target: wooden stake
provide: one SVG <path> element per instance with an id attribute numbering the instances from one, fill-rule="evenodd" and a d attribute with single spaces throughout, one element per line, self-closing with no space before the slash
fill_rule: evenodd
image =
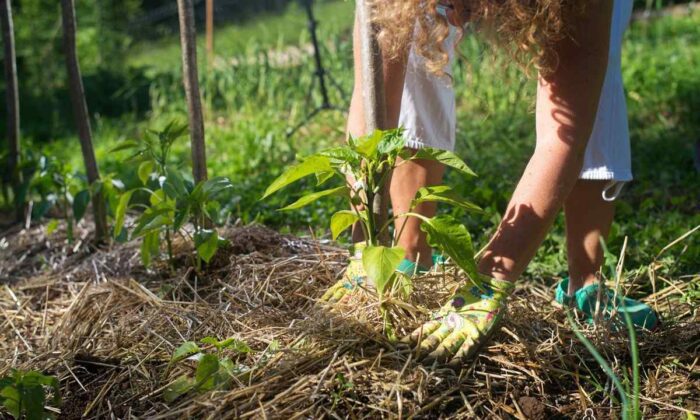
<path id="1" fill-rule="evenodd" d="M 366 134 L 372 134 L 376 129 L 387 129 L 387 115 L 382 54 L 377 38 L 377 28 L 372 22 L 372 8 L 367 0 L 356 0 L 356 11 L 360 34 L 362 69 L 363 105 L 365 116 Z M 372 197 L 375 226 L 384 226 L 388 216 L 388 185 Z M 388 231 L 378 232 L 379 243 L 386 246 L 390 245 L 390 236 Z M 383 174 L 379 174 L 380 180 Z"/>
<path id="2" fill-rule="evenodd" d="M 203 116 L 199 85 L 198 76 L 196 42 L 196 33 L 194 17 L 194 10 L 192 0 L 177 0 L 179 18 L 183 73 L 183 82 L 187 100 L 191 141 L 193 176 L 196 183 L 207 180 L 207 171 Z"/>
<path id="3" fill-rule="evenodd" d="M 95 156 L 88 110 L 84 90 L 76 47 L 76 21 L 74 0 L 61 0 L 63 32 L 63 39 L 67 70 L 69 79 L 69 87 L 74 117 L 78 131 L 87 177 L 90 185 L 94 186 L 100 179 L 99 170 Z M 108 231 L 106 215 L 105 201 L 101 192 L 97 192 L 91 195 L 95 219 L 95 234 L 98 242 L 105 242 L 108 238 Z"/>
<path id="4" fill-rule="evenodd" d="M 4 63 L 6 90 L 7 122 L 8 156 L 8 171 L 15 197 L 16 218 L 18 222 L 24 219 L 24 202 L 18 198 L 21 182 L 21 173 L 18 168 L 20 151 L 20 117 L 18 83 L 17 74 L 15 45 L 13 23 L 11 0 L 0 0 L 0 16 L 4 49 Z"/>

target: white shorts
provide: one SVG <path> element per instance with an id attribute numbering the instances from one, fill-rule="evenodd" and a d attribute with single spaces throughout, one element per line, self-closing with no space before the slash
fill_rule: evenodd
<path id="1" fill-rule="evenodd" d="M 632 14 L 632 0 L 616 0 L 613 14 L 609 63 L 595 123 L 587 148 L 580 179 L 611 181 L 612 199 L 619 195 L 620 184 L 632 180 L 630 143 L 626 102 L 621 71 L 621 54 L 623 38 Z M 406 146 L 412 148 L 431 147 L 446 150 L 454 150 L 456 129 L 455 95 L 450 74 L 454 59 L 455 35 L 454 31 L 446 41 L 446 49 L 451 52 L 450 65 L 444 70 L 448 75 L 440 77 L 429 72 L 425 65 L 425 60 L 412 51 L 409 56 L 399 124 L 405 129 Z"/>

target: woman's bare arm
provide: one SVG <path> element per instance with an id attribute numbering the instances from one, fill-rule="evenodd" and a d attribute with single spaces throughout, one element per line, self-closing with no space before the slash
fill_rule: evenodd
<path id="1" fill-rule="evenodd" d="M 581 18 L 573 33 L 573 38 L 562 41 L 558 47 L 559 66 L 551 75 L 539 78 L 537 105 L 537 147 L 514 193 L 499 229 L 487 248 L 479 265 L 482 274 L 501 279 L 516 280 L 524 271 L 549 230 L 562 205 L 576 183 L 581 169 L 587 144 L 593 129 L 608 62 L 613 0 L 590 1 L 585 16 Z"/>

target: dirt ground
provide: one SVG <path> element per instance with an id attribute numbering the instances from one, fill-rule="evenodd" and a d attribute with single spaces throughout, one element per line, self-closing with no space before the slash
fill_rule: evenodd
<path id="1" fill-rule="evenodd" d="M 261 226 L 229 227 L 224 235 L 232 243 L 200 274 L 187 263 L 192 250 L 176 243 L 177 270 L 160 262 L 148 270 L 141 266 L 136 242 L 98 250 L 92 249 L 85 229 L 78 227 L 76 244 L 65 245 L 62 229 L 48 237 L 44 226 L 36 225 L 29 229 L 13 228 L 0 234 L 0 377 L 12 369 L 37 370 L 59 377 L 63 401 L 59 418 L 527 418 L 619 418 L 619 406 L 610 381 L 573 332 L 563 311 L 550 304 L 555 278 L 519 285 L 502 328 L 480 355 L 458 371 L 418 363 L 413 351 L 385 338 L 373 296 L 359 296 L 341 309 L 319 306 L 315 300 L 342 275 L 346 262 L 346 252 L 330 243 L 282 235 Z M 638 336 L 641 366 L 641 404 L 645 418 L 687 418 L 686 410 L 700 412 L 700 326 L 695 305 L 683 298 L 688 279 L 658 279 L 659 290 L 648 299 L 664 316 L 664 329 Z M 241 373 L 227 389 L 189 394 L 167 404 L 162 391 L 180 375 L 193 373 L 194 362 L 185 361 L 167 369 L 172 352 L 185 341 L 197 341 L 208 336 L 244 340 L 253 352 L 233 357 Z M 405 331 L 423 322 L 449 295 L 460 276 L 450 272 L 420 281 L 405 320 Z M 587 327 L 585 332 L 619 375 L 631 377 L 631 361 L 627 338 Z M 634 278 L 625 287 L 634 295 Z"/>

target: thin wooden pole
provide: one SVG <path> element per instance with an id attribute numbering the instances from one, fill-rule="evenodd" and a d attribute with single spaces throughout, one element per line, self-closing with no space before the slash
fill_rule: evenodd
<path id="1" fill-rule="evenodd" d="M 179 17 L 183 72 L 183 81 L 188 109 L 193 171 L 193 176 L 196 184 L 207 179 L 206 155 L 203 116 L 199 85 L 198 76 L 196 42 L 196 33 L 194 17 L 194 10 L 192 0 L 177 0 Z"/>
<path id="2" fill-rule="evenodd" d="M 367 0 L 356 0 L 357 21 L 360 27 L 361 56 L 362 60 L 363 100 L 367 135 L 378 129 L 385 129 L 387 117 L 384 83 L 382 54 L 377 39 L 377 28 L 372 22 L 372 9 Z"/>
<path id="3" fill-rule="evenodd" d="M 356 13 L 360 36 L 362 68 L 363 105 L 365 117 L 366 133 L 371 135 L 376 129 L 387 129 L 387 114 L 382 53 L 377 38 L 377 28 L 372 22 L 372 7 L 368 0 L 356 0 Z M 388 186 L 367 198 L 372 200 L 375 225 L 379 227 L 384 226 L 388 216 Z M 390 236 L 388 231 L 377 232 L 379 243 L 386 246 L 390 244 Z M 378 179 L 382 179 L 384 174 L 378 174 Z"/>
<path id="4" fill-rule="evenodd" d="M 206 39 L 207 59 L 209 64 L 213 63 L 214 55 L 214 0 L 206 0 Z"/>
<path id="5" fill-rule="evenodd" d="M 100 180 L 100 176 L 93 145 L 91 128 L 76 46 L 76 21 L 74 0 L 61 0 L 63 32 L 63 40 L 69 83 L 69 88 L 75 122 L 78 130 L 79 138 L 88 181 L 92 187 Z M 92 199 L 93 208 L 95 219 L 95 234 L 98 242 L 105 242 L 108 238 L 108 232 L 105 202 L 103 193 L 99 190 L 93 192 Z"/>
<path id="6" fill-rule="evenodd" d="M 14 193 L 15 200 L 16 216 L 17 221 L 21 221 L 24 217 L 24 204 L 20 198 L 21 174 L 18 167 L 20 155 L 20 118 L 19 99 L 14 32 L 11 0 L 0 0 L 0 17 L 2 29 L 2 36 L 4 47 L 4 66 L 6 86 L 7 124 L 8 154 L 8 173 Z"/>

